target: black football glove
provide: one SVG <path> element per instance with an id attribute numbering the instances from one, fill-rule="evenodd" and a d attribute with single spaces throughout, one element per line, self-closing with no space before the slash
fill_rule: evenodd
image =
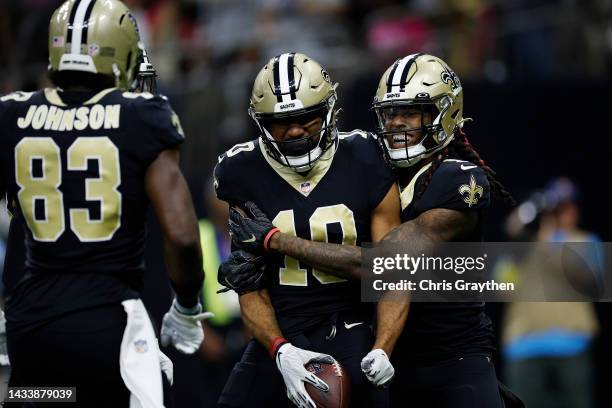
<path id="1" fill-rule="evenodd" d="M 229 290 L 233 290 L 240 295 L 261 289 L 264 285 L 264 271 L 265 261 L 263 256 L 256 256 L 242 250 L 238 250 L 231 253 L 227 260 L 222 263 L 219 267 L 217 277 L 220 284 L 226 287 L 217 293 Z"/>
<path id="2" fill-rule="evenodd" d="M 268 241 L 275 231 L 280 231 L 272 223 L 269 219 L 254 203 L 249 201 L 242 206 L 248 213 L 244 214 L 234 207 L 230 207 L 229 222 L 230 234 L 232 238 L 232 242 L 236 248 L 244 250 L 253 253 L 261 253 L 267 250 Z"/>

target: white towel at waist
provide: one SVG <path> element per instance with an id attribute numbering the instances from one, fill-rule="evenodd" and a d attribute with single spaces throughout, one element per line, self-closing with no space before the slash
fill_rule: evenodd
<path id="1" fill-rule="evenodd" d="M 140 299 L 131 299 L 121 302 L 127 314 L 127 323 L 122 340 L 120 354 L 120 370 L 123 381 L 131 393 L 130 400 L 130 408 L 163 408 L 163 389 L 161 373 L 162 368 L 172 384 L 172 363 L 159 349 L 158 342 L 148 315 L 143 303 Z"/>

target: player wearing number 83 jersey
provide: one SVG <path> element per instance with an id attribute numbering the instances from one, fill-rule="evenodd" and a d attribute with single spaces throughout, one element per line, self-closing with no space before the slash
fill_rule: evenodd
<path id="1" fill-rule="evenodd" d="M 174 113 L 164 98 L 150 94 L 135 94 L 111 88 L 98 93 L 65 92 L 49 89 L 34 93 L 16 93 L 5 96 L 0 101 L 1 150 L 3 174 L 8 176 L 7 189 L 8 202 L 17 204 L 15 210 L 26 224 L 26 275 L 4 277 L 11 290 L 21 280 L 33 274 L 61 272 L 106 273 L 137 285 L 144 271 L 143 257 L 145 237 L 145 221 L 148 199 L 145 193 L 144 176 L 148 166 L 162 150 L 178 146 L 183 140 L 182 131 Z M 109 291 L 91 290 L 101 283 L 96 280 L 108 281 L 99 274 L 93 274 L 81 282 L 70 282 L 76 292 L 59 304 L 53 301 L 47 305 L 37 304 L 44 312 L 28 317 L 28 307 L 13 309 L 13 325 L 29 325 L 36 319 L 88 306 L 120 300 L 126 296 L 125 287 L 120 285 Z"/>
<path id="2" fill-rule="evenodd" d="M 90 407 L 163 406 L 171 402 L 162 387 L 172 382 L 172 363 L 160 352 L 156 335 L 140 296 L 144 278 L 145 221 L 149 203 L 154 210 L 165 238 L 166 266 L 176 298 L 161 325 L 161 345 L 170 344 L 187 355 L 197 350 L 205 336 L 200 322 L 211 314 L 202 312 L 198 297 L 203 278 L 201 250 L 196 218 L 189 190 L 179 167 L 178 147 L 184 138 L 179 120 L 164 97 L 142 91 L 146 82 L 152 90 L 155 73 L 140 42 L 138 27 L 129 9 L 118 0 L 68 0 L 56 10 L 49 25 L 49 76 L 55 87 L 32 93 L 17 92 L 0 98 L 0 196 L 6 197 L 13 214 L 11 233 L 22 227 L 25 237 L 26 265 L 16 260 L 3 276 L 6 289 L 7 345 L 12 368 L 9 386 L 75 386 L 78 391 L 76 406 Z M 100 393 L 100 384 L 105 384 L 106 390 Z"/>

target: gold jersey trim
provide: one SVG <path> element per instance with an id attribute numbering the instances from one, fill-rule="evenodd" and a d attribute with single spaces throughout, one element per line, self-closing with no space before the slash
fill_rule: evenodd
<path id="1" fill-rule="evenodd" d="M 114 87 L 112 88 L 108 88 L 103 90 L 99 92 L 88 100 L 83 103 L 85 105 L 95 104 L 97 103 L 104 97 L 118 88 Z"/>
<path id="2" fill-rule="evenodd" d="M 67 106 L 62 100 L 58 93 L 57 89 L 55 88 L 45 88 L 44 91 L 44 95 L 48 102 L 54 105 L 65 107 Z"/>
<path id="3" fill-rule="evenodd" d="M 44 93 L 45 97 L 49 103 L 58 106 L 66 107 L 67 106 L 62 100 L 58 92 L 57 88 L 45 88 Z M 82 104 L 84 105 L 89 105 L 98 103 L 102 98 L 118 88 L 114 87 L 105 89 L 99 92 L 89 99 Z"/>
<path id="4" fill-rule="evenodd" d="M 410 205 L 414 198 L 414 190 L 416 182 L 419 176 L 425 172 L 432 164 L 431 162 L 421 168 L 415 175 L 406 187 L 401 191 L 400 195 L 401 209 L 402 211 Z"/>

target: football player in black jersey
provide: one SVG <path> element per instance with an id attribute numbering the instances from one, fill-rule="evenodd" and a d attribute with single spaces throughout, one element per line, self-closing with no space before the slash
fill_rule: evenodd
<path id="1" fill-rule="evenodd" d="M 139 400 L 141 406 L 163 406 L 162 367 L 171 383 L 172 364 L 160 352 L 150 319 L 139 297 L 145 272 L 144 259 L 146 209 L 152 204 L 166 239 L 166 259 L 170 279 L 177 296 L 169 312 L 164 317 L 161 333 L 162 343 L 171 344 L 184 353 L 194 353 L 204 339 L 201 321 L 210 315 L 202 312 L 197 295 L 204 279 L 196 217 L 189 191 L 178 165 L 178 147 L 185 139 L 177 116 L 163 96 L 127 91 L 132 84 L 153 76 L 153 71 L 144 54 L 134 16 L 124 4 L 116 0 L 68 0 L 52 14 L 49 40 L 50 76 L 55 87 L 32 93 L 18 92 L 0 98 L 0 194 L 6 195 L 14 214 L 13 227 L 24 228 L 27 264 L 5 273 L 8 350 L 12 368 L 9 386 L 76 386 L 76 407 L 125 407 Z"/>
<path id="2" fill-rule="evenodd" d="M 378 139 L 387 160 L 395 170 L 400 189 L 402 225 L 386 236 L 382 242 L 401 242 L 407 253 L 418 256 L 440 241 L 481 241 L 482 209 L 489 206 L 491 196 L 512 202 L 511 196 L 495 178 L 493 173 L 470 144 L 463 130 L 463 89 L 457 76 L 441 59 L 430 55 L 414 54 L 397 60 L 384 74 L 380 81 L 373 105 L 378 121 Z M 411 305 L 405 328 L 397 346 L 393 361 L 398 373 L 392 388 L 393 400 L 417 406 L 458 407 L 501 407 L 502 403 L 491 357 L 493 350 L 493 332 L 490 319 L 485 315 L 483 303 L 415 303 Z M 234 236 L 254 235 L 256 243 L 268 238 L 267 248 L 299 259 L 329 273 L 342 277 L 360 277 L 362 272 L 360 253 L 357 248 L 307 241 L 275 230 L 269 220 L 237 214 L 232 225 Z M 371 368 L 386 364 L 380 355 L 364 361 L 364 371 L 375 378 Z M 254 244 L 235 239 L 235 244 L 242 249 L 252 249 Z"/>
<path id="3" fill-rule="evenodd" d="M 385 163 L 375 138 L 363 132 L 341 133 L 336 128 L 336 85 L 332 84 L 328 73 L 315 61 L 302 53 L 285 53 L 271 59 L 258 74 L 253 87 L 250 113 L 261 131 L 258 139 L 235 146 L 220 157 L 215 170 L 216 191 L 219 198 L 246 211 L 257 208 L 255 216 L 269 217 L 277 230 L 293 236 L 346 246 L 378 241 L 399 223 L 399 197 L 393 174 Z M 397 306 L 397 302 L 381 302 L 378 307 L 378 334 L 376 340 L 370 327 L 374 312 L 370 305 L 360 303 L 360 283 L 337 278 L 288 256 L 272 253 L 264 259 L 237 250 L 221 268 L 220 281 L 231 287 L 224 279 L 225 270 L 250 263 L 254 269 L 264 264 L 267 281 L 261 280 L 261 289 L 241 294 L 240 301 L 244 320 L 257 341 L 251 341 L 227 382 L 219 401 L 222 406 L 240 407 L 249 406 L 283 407 L 292 405 L 289 400 L 299 407 L 316 407 L 304 388 L 307 382 L 325 391 L 327 386 L 303 366 L 311 360 L 331 361 L 332 356 L 344 366 L 352 383 L 352 406 L 385 407 L 388 403 L 387 391 L 370 385 L 360 368 L 361 359 L 374 347 L 391 349 L 402 329 L 393 323 L 408 311 L 406 305 Z M 262 253 L 266 241 L 264 236 L 260 246 L 253 248 L 252 253 Z M 234 220 L 239 210 L 231 208 L 229 220 Z M 238 239 L 254 243 L 255 237 L 250 235 Z"/>

